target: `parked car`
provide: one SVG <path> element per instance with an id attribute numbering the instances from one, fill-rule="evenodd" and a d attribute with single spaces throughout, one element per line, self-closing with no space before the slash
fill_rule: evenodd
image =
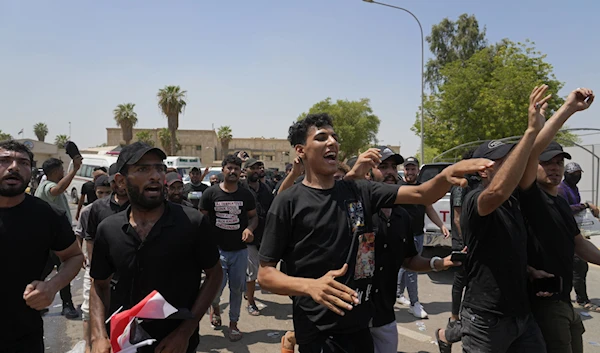
<path id="1" fill-rule="evenodd" d="M 447 247 L 451 248 L 452 244 L 451 237 L 445 239 L 439 228 L 425 215 L 425 227 L 424 246 L 433 247 Z M 451 229 L 452 223 L 450 217 L 450 188 L 444 197 L 443 197 L 434 204 L 433 207 L 438 213 L 440 218 L 449 231 Z M 417 180 L 422 183 L 423 183 L 433 178 L 453 163 L 433 163 L 431 164 L 424 164 L 421 168 Z"/>

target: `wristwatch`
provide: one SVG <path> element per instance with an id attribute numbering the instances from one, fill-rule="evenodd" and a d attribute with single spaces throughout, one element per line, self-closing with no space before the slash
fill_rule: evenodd
<path id="1" fill-rule="evenodd" d="M 435 268 L 435 261 L 440 260 L 442 260 L 443 259 L 437 256 L 435 256 L 430 259 L 430 266 L 432 270 L 432 271 L 436 272 L 440 271 Z"/>

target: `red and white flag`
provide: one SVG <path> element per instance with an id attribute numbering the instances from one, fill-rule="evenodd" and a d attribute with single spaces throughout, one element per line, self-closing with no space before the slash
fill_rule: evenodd
<path id="1" fill-rule="evenodd" d="M 110 320 L 110 339 L 113 352 L 134 352 L 139 347 L 153 344 L 156 341 L 150 337 L 138 324 L 137 319 L 165 319 L 179 311 L 166 301 L 161 294 L 155 290 L 131 309 L 115 314 Z"/>

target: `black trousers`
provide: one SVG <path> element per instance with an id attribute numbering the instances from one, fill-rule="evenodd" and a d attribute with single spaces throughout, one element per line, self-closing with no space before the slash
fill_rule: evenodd
<path id="1" fill-rule="evenodd" d="M 30 335 L 20 339 L 15 342 L 2 342 L 3 347 L 0 348 L 0 352 L 5 353 L 44 353 L 45 349 L 44 350 L 43 334 L 39 334 L 34 336 Z"/>
<path id="2" fill-rule="evenodd" d="M 586 278 L 589 267 L 588 263 L 584 260 L 575 255 L 574 259 L 573 270 L 573 285 L 576 295 L 576 299 L 577 303 L 585 303 L 589 302 L 587 291 Z"/>
<path id="3" fill-rule="evenodd" d="M 57 270 L 60 270 L 61 262 L 57 255 L 51 250 L 45 267 L 41 276 L 41 280 L 44 281 L 52 271 L 55 265 L 57 268 Z M 63 304 L 70 303 L 72 304 L 72 300 L 71 287 L 70 283 L 60 290 L 60 296 Z"/>
<path id="4" fill-rule="evenodd" d="M 458 267 L 454 273 L 454 279 L 452 289 L 452 307 L 451 311 L 453 315 L 459 315 L 463 296 L 463 291 L 466 285 L 466 273 L 463 264 L 463 266 Z"/>
<path id="5" fill-rule="evenodd" d="M 324 332 L 314 341 L 307 344 L 299 344 L 299 352 L 302 353 L 374 353 L 374 348 L 371 334 L 369 328 L 350 334 L 335 334 L 331 335 Z"/>

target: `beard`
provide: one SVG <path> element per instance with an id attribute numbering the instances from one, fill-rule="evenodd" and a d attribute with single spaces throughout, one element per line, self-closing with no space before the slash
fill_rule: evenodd
<path id="1" fill-rule="evenodd" d="M 248 179 L 248 181 L 253 182 L 257 182 L 260 178 L 260 176 L 256 173 L 254 173 L 252 174 L 247 177 Z"/>
<path id="2" fill-rule="evenodd" d="M 11 173 L 9 176 L 16 178 L 17 178 L 21 181 L 21 185 L 2 185 L 0 182 L 0 196 L 7 197 L 14 197 L 24 193 L 26 190 L 28 185 L 27 184 L 21 175 L 15 173 Z"/>
<path id="3" fill-rule="evenodd" d="M 399 181 L 398 180 L 394 175 L 390 174 L 389 174 L 385 176 L 383 182 L 386 183 L 391 183 L 395 184 Z"/>
<path id="4" fill-rule="evenodd" d="M 148 198 L 143 195 L 143 189 L 141 193 L 139 188 L 132 185 L 127 182 L 127 192 L 129 199 L 130 204 L 134 205 L 145 210 L 152 210 L 158 208 L 164 201 L 165 197 L 163 192 L 158 193 L 161 196 L 154 198 Z"/>

